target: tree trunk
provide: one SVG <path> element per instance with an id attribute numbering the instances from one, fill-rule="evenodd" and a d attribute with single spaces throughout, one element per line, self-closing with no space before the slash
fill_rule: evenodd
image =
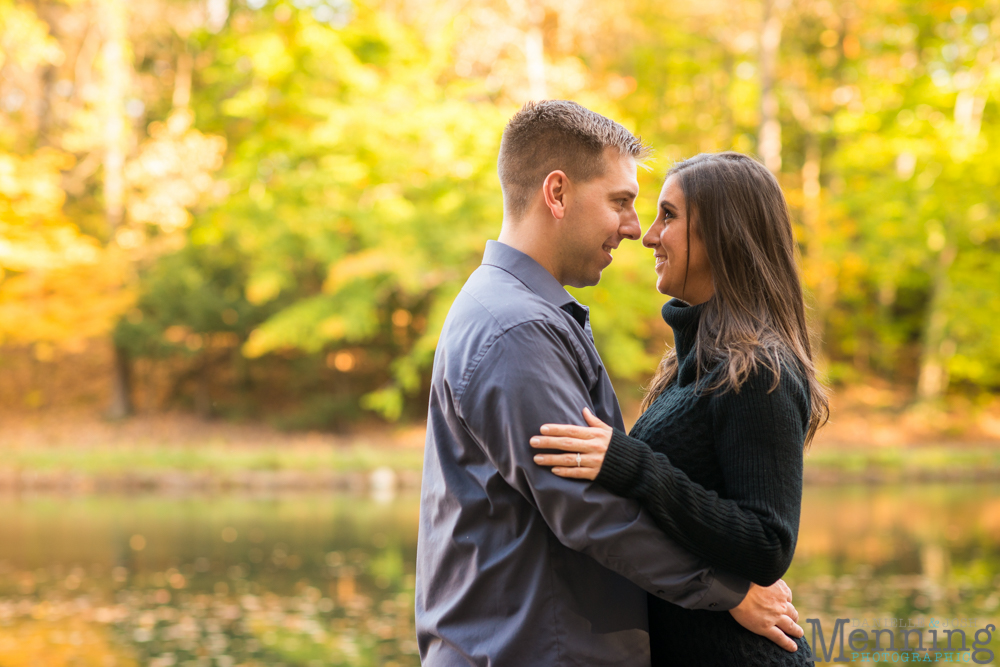
<path id="1" fill-rule="evenodd" d="M 761 99 L 761 119 L 758 137 L 758 152 L 766 167 L 776 175 L 780 172 L 782 161 L 781 154 L 782 146 L 781 127 L 778 117 L 779 106 L 775 86 L 778 54 L 783 26 L 783 19 L 781 15 L 783 0 L 765 0 L 763 17 L 759 37 L 759 56 Z"/>
<path id="2" fill-rule="evenodd" d="M 802 215 L 804 231 L 803 281 L 812 295 L 812 310 L 810 314 L 813 354 L 818 358 L 823 356 L 822 344 L 827 314 L 832 306 L 832 300 L 835 294 L 835 284 L 833 276 L 823 269 L 823 227 L 821 201 L 821 185 L 820 181 L 821 155 L 819 140 L 815 133 L 807 130 L 805 140 L 805 155 L 801 172 L 803 199 Z"/>
<path id="3" fill-rule="evenodd" d="M 131 395 L 131 362 L 127 351 L 120 346 L 114 345 L 114 352 L 111 401 L 108 410 L 108 417 L 112 419 L 123 419 L 135 413 Z"/>
<path id="4" fill-rule="evenodd" d="M 944 307 L 950 297 L 950 288 L 949 271 L 957 253 L 955 246 L 950 244 L 940 251 L 933 282 L 931 299 L 926 320 L 917 391 L 919 400 L 933 400 L 941 397 L 948 386 L 948 362 L 955 351 L 955 342 L 947 336 L 947 317 L 944 311 Z"/>
<path id="5" fill-rule="evenodd" d="M 126 26 L 125 7 L 121 0 L 103 0 L 103 33 L 105 41 L 102 50 L 101 59 L 104 81 L 103 101 L 104 149 L 104 171 L 103 192 L 106 221 L 113 233 L 122 224 L 124 216 L 124 169 L 127 146 L 125 100 L 130 77 L 126 53 Z"/>
<path id="6" fill-rule="evenodd" d="M 194 403 L 196 414 L 203 419 L 210 419 L 213 415 L 213 403 L 209 383 L 211 372 L 208 353 L 203 353 L 199 368 L 196 374 L 195 379 L 196 384 L 195 388 Z"/>
<path id="7" fill-rule="evenodd" d="M 173 108 L 185 108 L 189 106 L 191 96 L 193 65 L 193 57 L 189 51 L 185 50 L 178 54 L 177 59 L 174 89 L 172 99 Z"/>
<path id="8" fill-rule="evenodd" d="M 219 32 L 225 27 L 230 11 L 229 0 L 207 0 L 207 17 L 206 26 L 210 32 L 214 34 Z"/>
<path id="9" fill-rule="evenodd" d="M 529 101 L 539 101 L 547 99 L 546 69 L 544 59 L 544 39 L 542 27 L 545 17 L 545 7 L 543 3 L 530 0 L 505 0 L 509 11 L 509 23 L 520 31 L 523 41 L 521 46 L 525 61 L 525 74 L 528 86 L 527 96 Z"/>
<path id="10" fill-rule="evenodd" d="M 104 40 L 100 58 L 103 80 L 103 141 L 104 145 L 103 168 L 103 190 L 105 218 L 113 244 L 116 232 L 123 222 L 125 207 L 125 181 L 124 174 L 128 124 L 125 112 L 125 100 L 130 80 L 130 69 L 127 57 L 126 6 L 122 0 L 103 0 L 100 6 L 101 30 Z M 108 416 L 120 419 L 132 414 L 130 360 L 126 351 L 115 343 L 114 366 L 112 378 L 112 398 Z"/>
<path id="11" fill-rule="evenodd" d="M 544 44 L 541 20 L 537 15 L 543 13 L 537 8 L 531 8 L 529 12 L 529 24 L 525 34 L 525 51 L 527 75 L 529 86 L 529 95 L 532 101 L 539 101 L 547 98 L 547 87 L 544 57 Z"/>

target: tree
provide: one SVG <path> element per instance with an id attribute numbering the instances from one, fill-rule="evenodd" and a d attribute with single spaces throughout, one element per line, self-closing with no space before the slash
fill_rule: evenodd
<path id="1" fill-rule="evenodd" d="M 792 208 L 818 351 L 832 382 L 856 382 L 876 373 L 928 400 L 956 390 L 993 391 L 1000 383 L 997 267 L 1000 205 L 994 192 L 1000 161 L 995 157 L 1000 3 L 990 0 L 975 7 L 890 0 L 665 3 L 631 0 L 624 5 L 586 0 L 522 3 L 511 0 L 396 0 L 386 3 L 316 0 L 29 3 L 3 0 L 0 148 L 1 263 L 0 310 L 32 325 L 1 323 L 6 341 L 32 343 L 38 352 L 113 329 L 120 356 L 160 359 L 205 415 L 231 385 L 250 401 L 266 400 L 244 388 L 279 381 L 290 404 L 321 400 L 354 417 L 362 406 L 392 419 L 419 411 L 442 319 L 461 284 L 479 262 L 485 241 L 499 233 L 502 210 L 494 160 L 504 123 L 525 100 L 544 95 L 572 99 L 624 123 L 657 150 L 640 176 L 639 216 L 651 221 L 663 175 L 671 162 L 700 152 L 732 149 L 757 154 L 779 178 Z M 592 325 L 607 368 L 623 388 L 649 377 L 667 336 L 647 251 L 624 243 L 600 286 L 574 292 L 592 307 Z"/>
<path id="2" fill-rule="evenodd" d="M 64 211 L 63 173 L 75 165 L 74 156 L 55 146 L 47 145 L 30 131 L 44 125 L 38 116 L 28 112 L 48 93 L 43 72 L 63 59 L 63 52 L 44 24 L 29 8 L 5 2 L 0 5 L 0 39 L 5 47 L 0 52 L 3 84 L 0 89 L 8 113 L 0 115 L 0 342 L 6 344 L 34 345 L 36 358 L 49 360 L 55 347 L 79 348 L 87 339 L 107 332 L 129 297 L 122 289 L 124 273 L 120 255 L 104 253 L 99 242 L 71 221 Z"/>

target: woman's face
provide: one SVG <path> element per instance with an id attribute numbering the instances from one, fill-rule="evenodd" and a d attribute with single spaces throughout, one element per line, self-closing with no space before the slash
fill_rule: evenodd
<path id="1" fill-rule="evenodd" d="M 682 299 L 693 306 L 707 301 L 714 293 L 711 269 L 705 247 L 695 224 L 688 235 L 688 222 L 686 210 L 686 201 L 678 178 L 672 175 L 665 182 L 659 196 L 657 217 L 643 238 L 643 245 L 654 250 L 657 289 L 660 293 Z M 688 253 L 688 237 L 690 237 L 690 253 Z"/>

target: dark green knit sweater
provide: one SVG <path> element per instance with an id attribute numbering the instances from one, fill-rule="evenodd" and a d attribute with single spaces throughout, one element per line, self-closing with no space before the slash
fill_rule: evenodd
<path id="1" fill-rule="evenodd" d="M 637 499 L 669 537 L 712 564 L 761 585 L 771 585 L 784 574 L 792 559 L 798 530 L 802 485 L 803 446 L 810 414 L 809 390 L 801 373 L 784 366 L 777 389 L 772 390 L 774 374 L 760 366 L 737 391 L 698 392 L 696 359 L 693 349 L 703 306 L 689 306 L 674 298 L 663 307 L 663 318 L 673 328 L 679 365 L 678 377 L 638 420 L 629 435 L 615 430 L 597 481 L 618 495 Z M 811 652 L 804 640 L 797 640 L 799 651 L 791 653 L 741 627 L 729 613 L 687 610 L 650 595 L 649 604 L 653 665 L 773 666 L 810 664 Z"/>

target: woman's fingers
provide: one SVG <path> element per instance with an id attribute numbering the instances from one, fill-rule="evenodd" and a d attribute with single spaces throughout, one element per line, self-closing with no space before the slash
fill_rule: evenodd
<path id="1" fill-rule="evenodd" d="M 587 467 L 591 468 L 598 467 L 602 460 L 598 457 L 592 455 L 580 454 L 580 465 L 577 467 L 577 454 L 537 454 L 533 459 L 536 464 L 544 466 L 557 466 L 573 468 L 580 467 Z"/>
<path id="2" fill-rule="evenodd" d="M 564 451 L 578 452 L 584 452 L 593 451 L 593 446 L 586 440 L 568 437 L 534 436 L 530 440 L 531 447 L 542 449 L 556 449 Z"/>
<path id="3" fill-rule="evenodd" d="M 594 480 L 597 476 L 598 470 L 592 467 L 555 467 L 551 471 L 559 476 L 568 478 Z"/>
<path id="4" fill-rule="evenodd" d="M 611 427 L 606 424 L 592 413 L 588 408 L 583 408 L 583 415 L 588 424 L 592 427 L 600 429 L 610 429 Z"/>
<path id="5" fill-rule="evenodd" d="M 534 458 L 535 463 L 545 466 L 555 466 L 576 467 L 576 454 L 565 454 L 551 455 L 536 455 Z M 583 456 L 581 454 L 581 467 L 585 464 Z"/>
<path id="6" fill-rule="evenodd" d="M 603 465 L 604 455 L 608 448 L 612 430 L 585 408 L 584 416 L 591 427 L 583 427 L 571 424 L 545 424 L 540 429 L 542 435 L 532 436 L 529 441 L 531 447 L 544 450 L 557 450 L 568 454 L 537 454 L 533 459 L 536 464 L 544 466 L 553 466 L 552 472 L 562 477 L 594 480 Z"/>
<path id="7" fill-rule="evenodd" d="M 589 439 L 595 437 L 595 429 L 591 427 L 586 427 L 570 424 L 545 424 L 540 427 L 540 431 L 543 435 L 550 436 L 557 436 L 570 437 L 582 439 Z"/>

